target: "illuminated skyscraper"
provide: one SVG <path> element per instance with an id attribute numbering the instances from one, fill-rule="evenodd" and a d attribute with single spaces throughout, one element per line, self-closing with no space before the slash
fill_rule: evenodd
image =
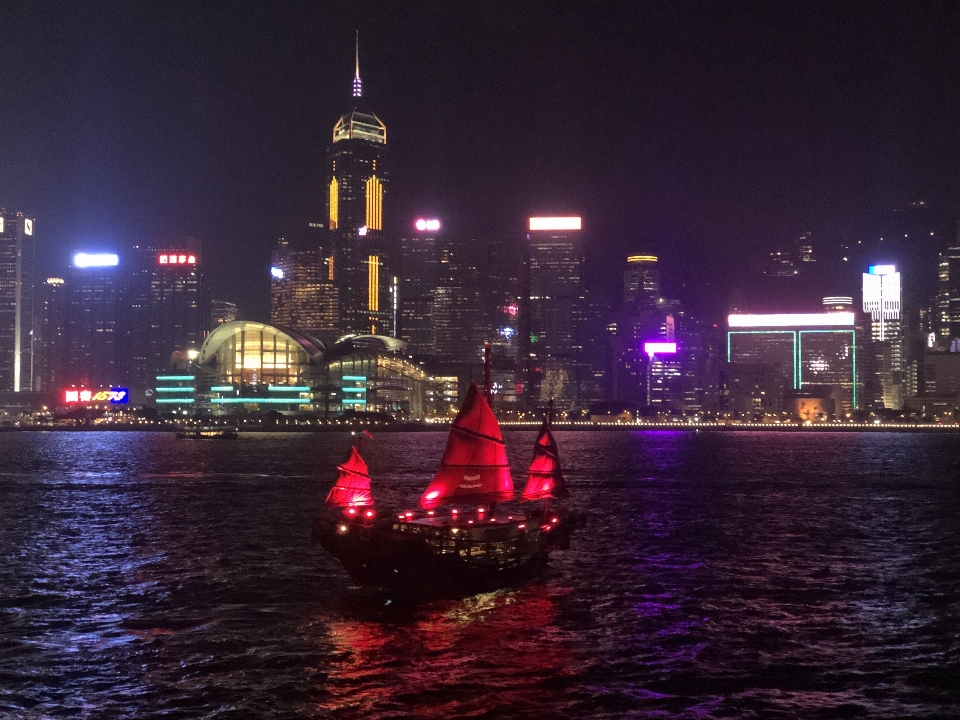
<path id="1" fill-rule="evenodd" d="M 468 363 L 482 361 L 484 343 L 492 338 L 484 323 L 484 317 L 482 308 L 481 275 L 477 259 L 471 251 L 477 248 L 478 243 L 461 242 L 447 242 L 439 249 L 437 266 L 438 284 L 435 291 L 431 313 L 433 336 L 433 346 L 432 355 L 445 361 Z"/>
<path id="2" fill-rule="evenodd" d="M 359 73 L 359 57 L 357 49 L 356 71 L 353 83 L 353 107 L 340 118 L 334 127 L 332 143 L 327 152 L 326 183 L 326 204 L 332 262 L 329 273 L 338 292 L 340 330 L 347 333 L 389 334 L 392 325 L 391 274 L 388 269 L 384 230 L 384 199 L 388 182 L 384 159 L 386 147 L 386 127 L 376 115 L 361 107 L 362 88 Z"/>
<path id="3" fill-rule="evenodd" d="M 624 306 L 633 310 L 639 305 L 646 307 L 655 304 L 660 292 L 660 274 L 657 268 L 658 257 L 651 255 L 635 254 L 627 257 L 627 268 L 624 274 Z"/>
<path id="4" fill-rule="evenodd" d="M 273 252 L 271 267 L 271 323 L 316 336 L 332 334 L 338 323 L 336 291 L 328 277 L 327 260 L 321 248 L 306 250 L 294 250 L 286 240 L 281 238 Z"/>
<path id="5" fill-rule="evenodd" d="M 863 389 L 858 374 L 860 341 L 853 311 L 833 311 L 821 313 L 769 314 L 732 314 L 728 316 L 727 357 L 731 381 L 727 393 L 741 395 L 741 404 L 733 403 L 736 410 L 778 411 L 782 398 L 770 398 L 771 388 L 779 386 L 788 391 L 801 391 L 820 386 L 839 386 L 843 410 L 850 411 L 860 407 Z"/>
<path id="6" fill-rule="evenodd" d="M 210 304 L 210 321 L 209 326 L 211 330 L 222 324 L 237 320 L 238 312 L 236 303 L 230 301 L 219 299 L 211 299 Z"/>
<path id="7" fill-rule="evenodd" d="M 67 278 L 70 300 L 68 319 L 67 367 L 64 377 L 65 384 L 93 388 L 129 385 L 138 375 L 133 369 L 132 348 L 140 338 L 148 335 L 149 327 L 143 316 L 137 313 L 145 306 L 132 306 L 129 302 L 129 273 L 126 262 L 122 265 L 116 253 L 79 253 L 74 256 L 73 266 Z M 131 317 L 137 317 L 137 322 L 131 322 Z"/>
<path id="8" fill-rule="evenodd" d="M 889 409 L 899 410 L 902 406 L 902 384 L 904 365 L 904 336 L 901 313 L 902 293 L 901 275 L 894 265 L 871 265 L 863 276 L 863 310 L 870 315 L 873 365 L 871 374 L 874 381 L 868 393 L 874 405 Z"/>
<path id="9" fill-rule="evenodd" d="M 149 349 L 148 360 L 150 374 L 170 369 L 172 353 L 199 349 L 209 328 L 209 299 L 205 279 L 201 271 L 201 259 L 199 242 L 191 238 L 185 238 L 159 246 L 158 250 L 151 248 L 141 250 L 141 264 L 149 267 Z"/>
<path id="10" fill-rule="evenodd" d="M 399 337 L 409 343 L 408 348 L 415 355 L 433 354 L 433 306 L 438 285 L 438 254 L 435 233 L 429 233 L 425 230 L 417 236 L 401 238 L 399 286 L 400 298 L 400 320 Z"/>
<path id="11" fill-rule="evenodd" d="M 35 358 L 34 389 L 45 391 L 58 390 L 64 386 L 67 354 L 68 317 L 69 299 L 67 286 L 63 278 L 51 277 L 36 288 Z"/>
<path id="12" fill-rule="evenodd" d="M 581 217 L 532 217 L 529 221 L 523 279 L 524 288 L 520 300 L 520 355 L 523 369 L 524 399 L 530 409 L 541 409 L 552 399 L 559 409 L 568 409 L 577 405 L 581 350 L 580 343 L 581 268 L 582 262 Z"/>
<path id="13" fill-rule="evenodd" d="M 34 219 L 24 217 L 22 213 L 9 213 L 0 207 L 0 391 L 28 391 L 33 389 L 33 358 L 32 347 L 34 314 L 33 304 Z"/>
<path id="14" fill-rule="evenodd" d="M 941 346 L 955 351 L 960 343 L 960 247 L 954 246 L 947 249 L 940 253 L 938 265 L 938 281 L 936 311 L 934 327 Z"/>

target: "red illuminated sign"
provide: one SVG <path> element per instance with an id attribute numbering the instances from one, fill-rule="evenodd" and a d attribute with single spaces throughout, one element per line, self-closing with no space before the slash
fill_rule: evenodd
<path id="1" fill-rule="evenodd" d="M 168 253 L 162 253 L 157 256 L 157 262 L 161 265 L 196 265 L 197 260 L 195 254 L 167 252 Z"/>
<path id="2" fill-rule="evenodd" d="M 127 404 L 129 393 L 127 388 L 112 388 L 108 390 L 94 390 L 82 389 L 68 389 L 64 391 L 64 404 L 89 403 L 97 403 L 108 402 L 112 404 Z"/>

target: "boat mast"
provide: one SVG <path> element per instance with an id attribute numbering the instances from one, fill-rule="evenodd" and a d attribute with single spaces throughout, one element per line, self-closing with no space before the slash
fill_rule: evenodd
<path id="1" fill-rule="evenodd" d="M 548 402 L 546 414 L 546 424 L 548 432 L 551 432 L 552 419 L 553 413 L 553 398 L 551 397 Z M 549 494 L 543 498 L 542 511 L 542 522 L 545 522 L 548 515 Z"/>
<path id="2" fill-rule="evenodd" d="M 484 395 L 489 405 L 491 401 L 491 376 L 490 372 L 491 354 L 491 345 L 488 341 L 484 347 Z"/>

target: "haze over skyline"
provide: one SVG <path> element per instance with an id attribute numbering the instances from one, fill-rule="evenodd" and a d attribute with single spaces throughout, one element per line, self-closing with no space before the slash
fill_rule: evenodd
<path id="1" fill-rule="evenodd" d="M 41 273 L 62 273 L 72 252 L 190 234 L 203 242 L 204 267 L 217 295 L 239 302 L 247 318 L 267 315 L 270 249 L 300 220 L 323 219 L 323 160 L 333 124 L 350 104 L 354 36 L 358 30 L 365 101 L 387 125 L 391 180 L 385 215 L 388 230 L 398 237 L 421 212 L 438 216 L 452 235 L 522 235 L 529 213 L 582 214 L 593 278 L 639 248 L 661 254 L 667 293 L 685 298 L 710 284 L 720 297 L 723 275 L 761 251 L 788 245 L 809 228 L 826 244 L 859 238 L 876 214 L 923 198 L 945 216 L 956 218 L 960 180 L 959 9 L 906 3 L 780 6 L 713 3 L 579 4 L 436 1 L 386 6 L 374 3 L 262 6 L 225 3 L 142 5 L 59 2 L 20 4 L 8 14 L 0 84 L 0 205 L 36 216 Z"/>

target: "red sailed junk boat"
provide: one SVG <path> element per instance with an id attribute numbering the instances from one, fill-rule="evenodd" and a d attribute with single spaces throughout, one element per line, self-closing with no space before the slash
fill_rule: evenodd
<path id="1" fill-rule="evenodd" d="M 585 523 L 582 513 L 565 513 L 549 509 L 549 499 L 568 497 L 548 416 L 536 441 L 527 484 L 519 500 L 542 502 L 535 510 L 511 512 L 500 506 L 516 497 L 500 427 L 478 387 L 472 384 L 464 403 L 453 424 L 439 470 L 420 498 L 420 512 L 391 513 L 389 518 L 378 518 L 373 508 L 367 469 L 355 445 L 340 469 L 339 479 L 327 498 L 327 510 L 315 523 L 313 534 L 330 553 L 337 557 L 357 584 L 417 595 L 463 595 L 516 585 L 531 579 L 543 570 L 553 549 L 568 549 L 570 535 Z"/>

